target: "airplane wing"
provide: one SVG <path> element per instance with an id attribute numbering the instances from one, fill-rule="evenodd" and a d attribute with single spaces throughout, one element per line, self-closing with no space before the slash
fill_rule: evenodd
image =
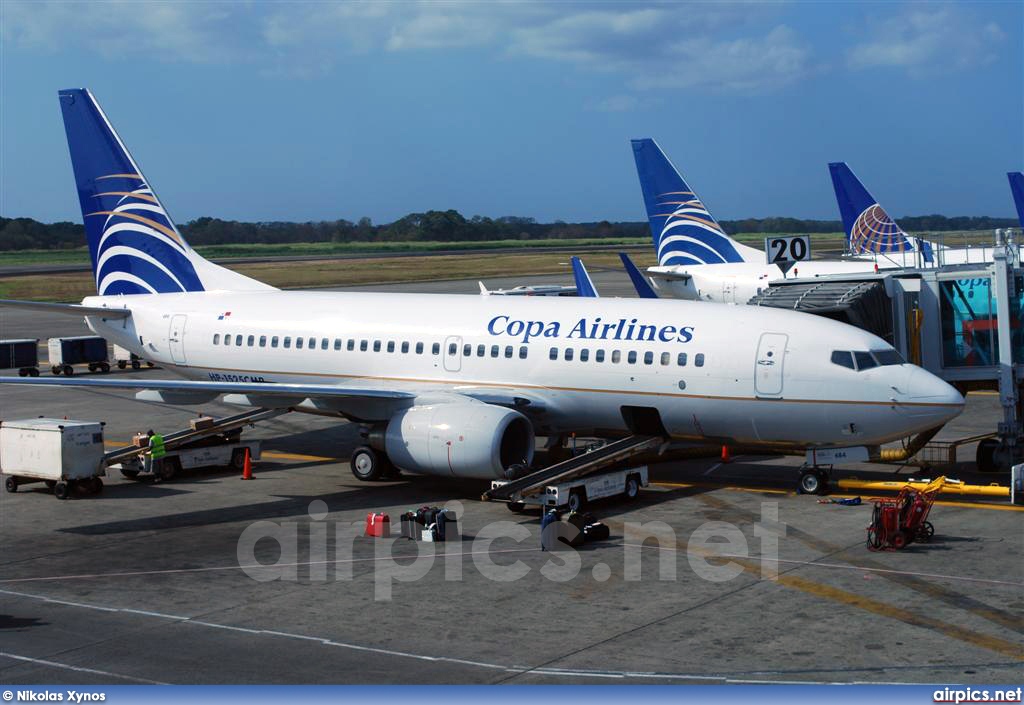
<path id="1" fill-rule="evenodd" d="M 112 319 L 131 317 L 131 311 L 126 308 L 91 307 L 78 304 L 45 303 L 43 302 L 0 299 L 0 307 L 16 308 L 77 316 L 101 316 Z"/>

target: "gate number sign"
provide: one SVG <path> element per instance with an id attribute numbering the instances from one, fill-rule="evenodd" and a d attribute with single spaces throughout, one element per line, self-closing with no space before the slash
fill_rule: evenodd
<path id="1" fill-rule="evenodd" d="M 811 256 L 810 237 L 806 235 L 801 236 L 781 237 L 771 237 L 765 238 L 765 251 L 768 264 L 776 264 L 791 263 L 809 260 Z"/>

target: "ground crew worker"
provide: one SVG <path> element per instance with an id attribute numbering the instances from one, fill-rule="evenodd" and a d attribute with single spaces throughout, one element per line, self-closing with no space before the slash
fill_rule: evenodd
<path id="1" fill-rule="evenodd" d="M 163 477 L 163 470 L 164 458 L 166 451 L 163 436 L 150 429 L 147 434 L 149 439 L 148 452 L 150 463 L 150 471 L 157 477 Z"/>

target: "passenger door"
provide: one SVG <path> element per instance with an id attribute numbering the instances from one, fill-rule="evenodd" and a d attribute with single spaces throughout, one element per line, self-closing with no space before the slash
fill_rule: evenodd
<path id="1" fill-rule="evenodd" d="M 758 396 L 771 396 L 775 397 L 782 396 L 785 353 L 788 335 L 779 333 L 763 333 L 760 339 L 756 357 L 755 372 L 755 391 Z"/>
<path id="2" fill-rule="evenodd" d="M 184 338 L 187 315 L 183 314 L 172 315 L 169 327 L 168 338 L 170 354 L 173 362 L 181 364 L 185 364 L 186 360 L 184 349 Z"/>

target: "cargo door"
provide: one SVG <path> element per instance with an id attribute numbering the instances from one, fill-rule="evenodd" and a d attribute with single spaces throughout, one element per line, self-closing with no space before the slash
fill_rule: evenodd
<path id="1" fill-rule="evenodd" d="M 184 364 L 186 360 L 184 348 L 184 338 L 187 315 L 183 314 L 175 314 L 171 319 L 168 336 L 170 354 L 174 363 Z"/>
<path id="2" fill-rule="evenodd" d="M 458 372 L 461 370 L 462 338 L 459 336 L 449 336 L 445 341 L 443 356 L 443 362 L 445 370 L 451 372 Z"/>
<path id="3" fill-rule="evenodd" d="M 771 396 L 775 397 L 782 396 L 785 353 L 788 335 L 777 333 L 765 333 L 761 335 L 757 352 L 755 368 L 755 391 L 758 396 Z"/>

